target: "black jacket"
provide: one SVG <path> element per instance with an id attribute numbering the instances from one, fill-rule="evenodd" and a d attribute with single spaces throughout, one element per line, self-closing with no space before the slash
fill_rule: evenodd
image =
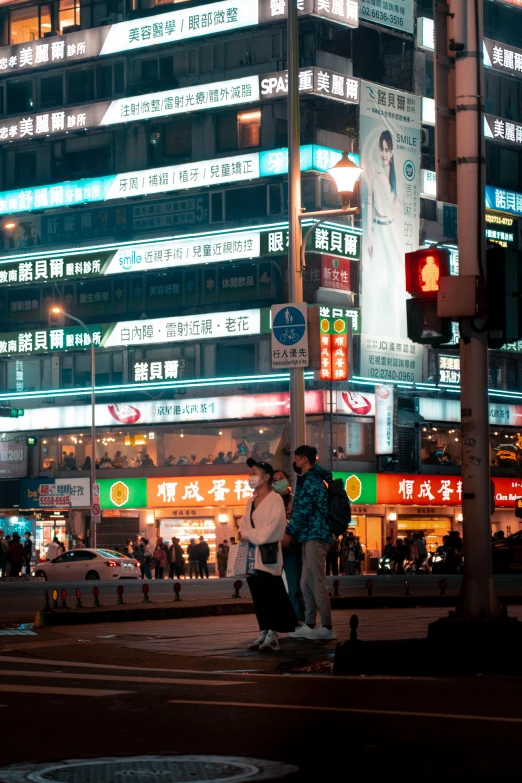
<path id="1" fill-rule="evenodd" d="M 32 553 L 32 548 L 33 544 L 31 539 L 26 539 L 23 544 L 24 550 L 24 558 L 28 559 L 31 557 Z"/>
<path id="2" fill-rule="evenodd" d="M 208 560 L 210 556 L 210 550 L 208 545 L 205 541 L 199 543 L 198 548 L 199 552 L 198 553 L 198 558 L 201 560 Z"/>

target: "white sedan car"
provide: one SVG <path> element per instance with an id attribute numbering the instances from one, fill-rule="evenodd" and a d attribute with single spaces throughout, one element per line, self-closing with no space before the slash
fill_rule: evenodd
<path id="1" fill-rule="evenodd" d="M 135 560 L 115 551 L 103 549 L 90 549 L 84 548 L 65 552 L 53 560 L 41 562 L 35 566 L 34 576 L 42 577 L 50 581 L 104 580 L 135 579 L 140 577 L 139 563 Z"/>

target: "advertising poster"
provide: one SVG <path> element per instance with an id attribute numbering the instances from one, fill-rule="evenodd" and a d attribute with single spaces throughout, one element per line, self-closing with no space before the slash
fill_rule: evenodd
<path id="1" fill-rule="evenodd" d="M 360 119 L 361 165 L 363 169 L 361 180 L 361 200 L 363 231 L 362 266 L 362 335 L 384 335 L 389 338 L 407 338 L 404 254 L 417 249 L 419 240 L 420 178 L 420 142 L 421 102 L 419 97 L 364 81 L 361 85 Z M 362 357 L 360 375 L 369 376 L 369 368 Z"/>

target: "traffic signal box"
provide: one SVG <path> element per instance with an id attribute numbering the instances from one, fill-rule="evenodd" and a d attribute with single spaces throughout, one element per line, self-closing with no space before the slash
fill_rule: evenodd
<path id="1" fill-rule="evenodd" d="M 437 299 L 441 278 L 449 275 L 449 251 L 439 248 L 420 249 L 405 255 L 406 290 L 413 297 L 406 302 L 407 308 L 407 322 L 408 336 L 413 342 L 435 346 L 447 343 L 451 340 L 452 333 L 451 320 L 447 318 L 440 318 L 437 314 Z"/>
<path id="2" fill-rule="evenodd" d="M 0 418 L 16 418 L 24 416 L 25 410 L 20 408 L 0 407 Z"/>

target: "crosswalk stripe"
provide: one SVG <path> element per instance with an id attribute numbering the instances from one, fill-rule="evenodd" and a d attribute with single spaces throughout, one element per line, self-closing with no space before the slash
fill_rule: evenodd
<path id="1" fill-rule="evenodd" d="M 50 686 L 7 684 L 3 683 L 1 687 L 2 693 L 28 693 L 55 696 L 63 695 L 80 696 L 99 697 L 131 694 L 136 691 L 122 690 L 109 690 L 85 688 L 71 688 Z"/>
<path id="2" fill-rule="evenodd" d="M 106 675 L 98 674 L 72 673 L 26 670 L 18 670 L 2 669 L 2 677 L 33 677 L 63 679 L 106 680 L 112 682 L 132 682 L 149 685 L 155 684 L 220 686 L 255 684 L 252 682 L 200 679 L 164 678 L 154 678 L 139 676 L 119 676 L 110 674 Z"/>
<path id="3" fill-rule="evenodd" d="M 77 661 L 68 661 L 40 658 L 31 658 L 16 656 L 5 656 L 0 652 L 0 664 L 3 662 L 29 664 L 36 664 L 49 666 L 53 665 L 65 667 L 114 670 L 121 671 L 142 671 L 142 666 L 125 666 L 106 664 L 92 663 Z M 184 674 L 201 674 L 201 670 L 183 669 L 155 668 L 147 668 L 147 672 L 155 672 Z"/>
<path id="4" fill-rule="evenodd" d="M 522 723 L 522 718 L 497 716 L 473 715 L 446 713 L 438 713 L 392 710 L 382 710 L 366 708 L 355 708 L 306 705 L 295 704 L 267 703 L 240 702 L 176 699 L 167 701 L 167 703 L 191 705 L 216 706 L 222 709 L 229 707 L 272 709 L 278 709 L 304 711 L 316 711 L 352 714 L 362 714 L 398 717 L 416 717 L 432 719 L 489 722 L 512 723 L 518 724 Z"/>

